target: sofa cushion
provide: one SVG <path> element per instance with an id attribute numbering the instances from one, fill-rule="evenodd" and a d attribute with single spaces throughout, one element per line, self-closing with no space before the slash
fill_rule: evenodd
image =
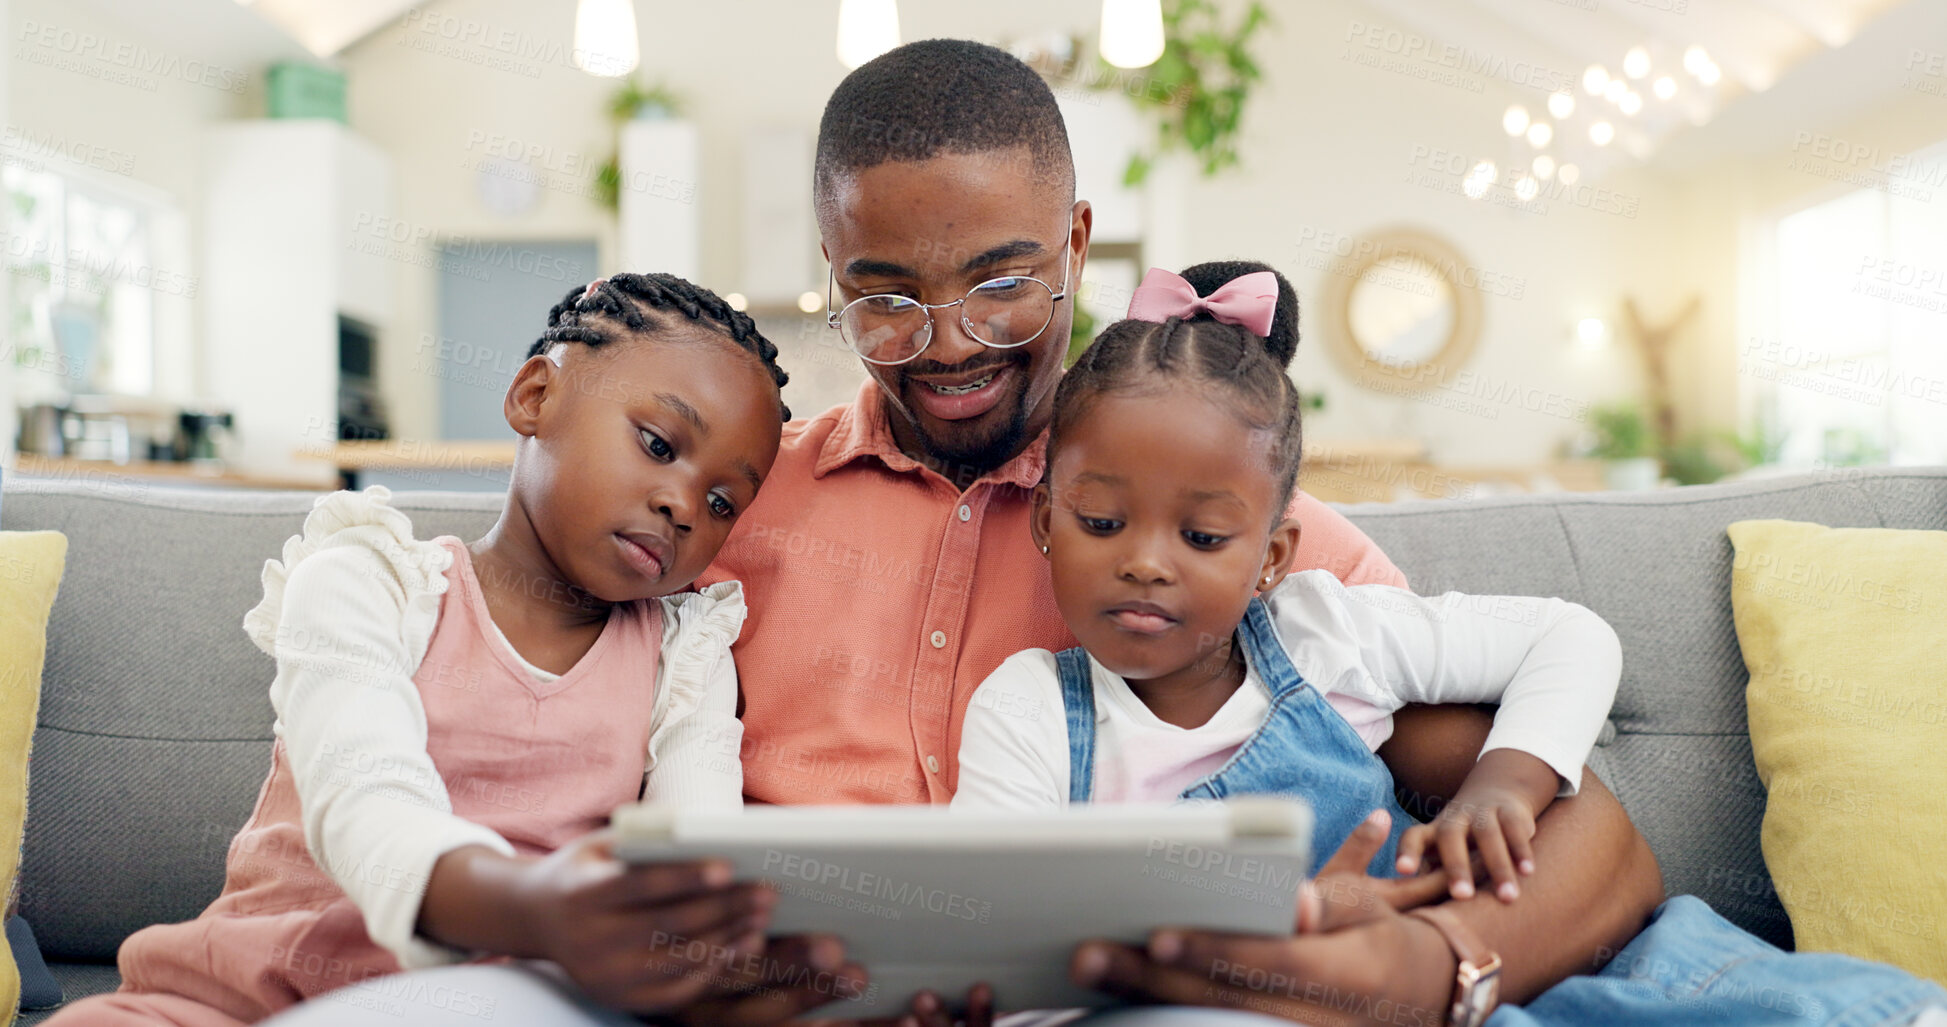
<path id="1" fill-rule="evenodd" d="M 64 1004 L 72 1003 L 86 997 L 115 991 L 120 987 L 120 976 L 116 966 L 110 964 L 54 963 L 48 968 L 59 983 L 65 999 Z M 33 1027 L 60 1012 L 58 1008 L 40 1011 L 23 1011 L 14 1027 Z"/>
<path id="2" fill-rule="evenodd" d="M 1792 521 L 1758 519 L 1729 526 L 1737 554 L 1731 580 L 1737 634 L 1751 675 L 1747 694 L 1755 763 L 1769 795 L 1762 830 L 1763 851 L 1801 947 L 1892 963 L 1919 975 L 1947 983 L 1947 941 L 1938 928 L 1947 918 L 1947 875 L 1929 870 L 1947 847 L 1947 751 L 1940 746 L 1947 721 L 1947 531 L 1839 529 Z"/>
<path id="3" fill-rule="evenodd" d="M 1616 627 L 1624 652 L 1622 679 L 1611 718 L 1616 730 L 1593 754 L 1590 765 L 1614 791 L 1656 853 L 1670 894 L 1696 894 L 1745 930 L 1790 948 L 1791 930 L 1760 853 L 1759 832 L 1765 798 L 1752 761 L 1743 697 L 1747 676 L 1734 630 L 1730 600 L 1731 543 L 1724 530 L 1735 520 L 1781 517 L 1856 527 L 1947 528 L 1947 468 L 1879 468 L 1657 491 L 1509 497 L 1476 502 L 1361 505 L 1340 508 L 1406 572 L 1415 592 L 1462 591 L 1557 595 L 1588 606 Z"/>
<path id="4" fill-rule="evenodd" d="M 186 491 L 91 481 L 7 481 L 0 527 L 62 529 L 70 538 L 70 575 L 54 608 L 22 876 L 23 904 L 52 959 L 110 961 L 122 937 L 149 923 L 190 919 L 218 893 L 227 842 L 244 821 L 269 765 L 271 661 L 248 644 L 239 624 L 258 597 L 260 567 L 300 525 L 313 495 Z M 1764 795 L 1752 762 L 1742 700 L 1746 677 L 1730 619 L 1728 523 L 1777 516 L 1859 526 L 1947 528 L 1947 469 L 1879 469 L 1637 494 L 1514 497 L 1481 501 L 1340 507 L 1407 572 L 1416 589 L 1555 594 L 1584 603 L 1615 624 L 1624 644 L 1624 676 L 1608 738 L 1590 759 L 1649 839 L 1671 893 L 1696 893 L 1759 936 L 1789 946 L 1790 931 L 1758 849 Z M 493 523 L 499 495 L 399 492 L 394 499 L 421 532 L 475 538 Z"/>
<path id="5" fill-rule="evenodd" d="M 0 532 L 0 892 L 10 906 L 20 862 L 27 805 L 29 758 L 41 689 L 48 622 L 62 578 L 67 541 L 58 531 Z M 21 995 L 22 980 L 7 936 L 0 936 L 0 1024 L 10 1023 Z M 38 952 L 22 952 L 30 966 L 39 963 Z"/>

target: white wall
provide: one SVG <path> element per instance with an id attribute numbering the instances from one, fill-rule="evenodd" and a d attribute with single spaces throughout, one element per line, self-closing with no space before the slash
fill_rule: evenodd
<path id="1" fill-rule="evenodd" d="M 1616 322 L 1621 297 L 1636 294 L 1653 312 L 1668 304 L 1675 284 L 1662 255 L 1682 230 L 1667 189 L 1640 175 L 1581 181 L 1572 199 L 1543 197 L 1528 210 L 1458 196 L 1459 170 L 1484 156 L 1507 168 L 1511 155 L 1533 153 L 1500 132 L 1500 112 L 1513 101 L 1539 111 L 1547 93 L 1488 78 L 1461 75 L 1481 91 L 1360 64 L 1353 57 L 1389 56 L 1365 46 L 1354 25 L 1388 25 L 1386 16 L 1352 0 L 1320 0 L 1296 9 L 1280 5 L 1280 28 L 1264 48 L 1265 87 L 1252 104 L 1242 168 L 1214 179 L 1196 179 L 1190 189 L 1191 247 L 1197 258 L 1254 257 L 1284 270 L 1302 294 L 1304 337 L 1295 366 L 1300 387 L 1325 392 L 1326 408 L 1308 422 L 1310 439 L 1423 438 L 1435 459 L 1459 466 L 1544 460 L 1584 426 L 1574 418 L 1555 415 L 1622 397 L 1641 381 L 1635 353 L 1619 343 L 1593 353 L 1569 345 L 1574 321 L 1591 314 Z M 1481 290 L 1484 323 L 1466 377 L 1410 398 L 1356 387 L 1328 357 L 1319 297 L 1333 264 L 1359 234 L 1395 225 L 1425 229 L 1447 239 L 1493 287 Z M 1602 208 L 1634 207 L 1635 217 L 1602 212 Z"/>
<path id="2" fill-rule="evenodd" d="M 158 263 L 157 276 L 174 283 L 203 273 L 193 227 L 200 221 L 202 194 L 202 129 L 209 123 L 261 107 L 261 67 L 164 40 L 85 4 L 55 0 L 13 0 L 7 15 L 7 86 L 14 99 L 7 112 L 6 135 L 11 150 L 52 170 L 141 197 L 165 197 L 181 211 L 177 223 L 153 226 L 164 241 L 173 240 L 182 252 Z M 196 357 L 198 306 L 195 297 L 174 289 L 157 291 L 157 389 L 168 398 L 191 399 L 202 391 Z"/>
<path id="3" fill-rule="evenodd" d="M 1661 190 L 1644 182 L 1594 183 L 1635 193 L 1641 212 L 1632 220 L 1557 202 L 1544 214 L 1518 213 L 1402 183 L 1412 145 L 1499 156 L 1498 111 L 1521 90 L 1492 82 L 1483 96 L 1342 61 L 1347 24 L 1380 18 L 1355 0 L 1279 6 L 1279 26 L 1262 40 L 1267 84 L 1252 104 L 1242 169 L 1188 187 L 1188 221 L 1171 247 L 1189 260 L 1252 255 L 1286 270 L 1309 302 L 1321 283 L 1324 256 L 1304 243 L 1405 222 L 1448 236 L 1478 268 L 1521 286 L 1520 299 L 1487 295 L 1482 339 L 1470 368 L 1482 378 L 1416 400 L 1357 390 L 1328 363 L 1315 315 L 1297 367 L 1302 383 L 1327 393 L 1328 409 L 1313 420 L 1314 437 L 1421 436 L 1443 460 L 1473 463 L 1542 460 L 1581 425 L 1523 409 L 1523 397 L 1570 410 L 1628 389 L 1635 371 L 1629 352 L 1577 353 L 1566 344 L 1569 326 L 1586 312 L 1611 316 L 1621 294 L 1635 292 L 1654 310 L 1669 297 L 1656 239 L 1674 224 L 1672 204 Z M 610 149 L 603 104 L 613 85 L 569 67 L 571 5 L 501 0 L 436 0 L 348 52 L 354 127 L 391 152 L 399 175 L 399 216 L 414 231 L 470 237 L 593 237 L 602 242 L 604 271 L 616 260 L 610 216 L 576 191 Z M 646 79 L 674 85 L 701 127 L 703 174 L 694 194 L 703 218 L 702 281 L 722 291 L 740 289 L 742 136 L 750 124 L 815 125 L 826 98 L 845 72 L 832 53 L 837 3 L 746 2 L 732 27 L 724 5 L 639 5 Z M 1067 27 L 1092 36 L 1101 6 L 1094 0 L 1048 0 L 969 6 L 910 2 L 900 6 L 904 39 L 956 34 L 989 39 Z M 435 271 L 403 262 L 395 269 L 400 306 L 384 371 L 397 428 L 409 437 L 433 431 L 433 382 L 412 372 L 413 341 L 435 331 Z M 550 179 L 530 212 L 511 217 L 491 213 L 478 194 L 478 161 L 499 156 Z M 819 403 L 848 396 L 856 375 L 809 348 L 803 381 L 820 381 Z"/>
<path id="4" fill-rule="evenodd" d="M 1766 361 L 1739 358 L 1755 338 L 1777 338 L 1771 284 L 1758 279 L 1770 270 L 1759 263 L 1768 247 L 1767 232 L 1780 216 L 1863 187 L 1901 189 L 1907 196 L 1925 196 L 1935 211 L 1947 210 L 1947 159 L 1935 158 L 1908 166 L 1894 163 L 1900 157 L 1947 141 L 1947 98 L 1902 88 L 1889 93 L 1885 103 L 1865 114 L 1836 119 L 1786 118 L 1760 134 L 1755 148 L 1685 172 L 1677 182 L 1676 198 L 1685 245 L 1671 248 L 1672 268 L 1688 289 L 1704 297 L 1700 330 L 1688 339 L 1679 364 L 1678 392 L 1686 404 L 1715 426 L 1749 425 L 1757 382 L 1749 373 Z M 1819 153 L 1848 156 L 1862 148 L 1872 151 L 1863 161 L 1834 160 Z M 1891 63 L 1883 70 L 1891 82 L 1901 69 Z M 1942 345 L 1947 347 L 1947 318 L 1939 327 Z M 1947 436 L 1947 412 L 1941 413 L 1940 432 Z M 1947 36 L 1943 36 L 1935 50 L 1947 50 Z M 1846 290 L 1852 283 L 1836 282 L 1833 289 Z"/>
<path id="5" fill-rule="evenodd" d="M 1582 182 L 1581 203 L 1547 196 L 1530 211 L 1455 196 L 1456 175 L 1424 157 L 1434 151 L 1507 163 L 1513 151 L 1497 124 L 1507 102 L 1541 106 L 1542 92 L 1491 78 L 1451 85 L 1366 64 L 1351 26 L 1388 22 L 1362 0 L 1275 4 L 1278 21 L 1259 46 L 1266 79 L 1247 116 L 1243 166 L 1214 179 L 1190 178 L 1181 205 L 1190 215 L 1151 248 L 1159 263 L 1248 255 L 1286 269 L 1309 305 L 1297 372 L 1302 386 L 1326 393 L 1327 409 L 1310 420 L 1312 438 L 1420 437 L 1447 463 L 1482 464 L 1544 460 L 1582 425 L 1526 406 L 1575 411 L 1638 390 L 1638 361 L 1621 330 L 1620 299 L 1633 295 L 1656 321 L 1698 290 L 1706 296 L 1702 320 L 1678 342 L 1677 395 L 1690 422 L 1729 418 L 1734 405 L 1739 263 L 1749 211 L 1783 194 L 1820 188 L 1820 181 L 1781 169 L 1791 136 L 1693 168 L 1625 172 Z M 421 340 L 436 333 L 436 240 L 597 239 L 602 267 L 573 270 L 579 280 L 617 269 L 613 217 L 586 194 L 612 143 L 604 108 L 615 84 L 570 67 L 571 0 L 433 0 L 341 56 L 350 80 L 352 126 L 392 158 L 397 190 L 396 222 L 361 227 L 387 250 L 395 304 L 380 368 L 399 434 L 428 438 L 436 433 L 435 384 L 425 373 Z M 646 80 L 673 85 L 701 130 L 701 173 L 690 198 L 702 216 L 701 280 L 723 292 L 741 288 L 743 140 L 754 125 L 814 129 L 826 98 L 846 72 L 833 55 L 837 0 L 736 0 L 735 4 L 639 4 Z M 1499 287 L 1483 295 L 1484 322 L 1467 377 L 1414 398 L 1356 388 L 1328 360 L 1317 298 L 1344 239 L 1397 224 L 1441 234 Z M 162 75 L 140 89 L 58 64 L 64 50 L 21 39 L 30 20 L 180 57 L 196 56 L 75 3 L 11 0 L 10 44 L 48 59 L 10 62 L 10 125 L 132 152 L 129 178 L 175 195 L 193 225 L 200 221 L 198 132 L 210 121 L 257 112 L 259 84 L 243 95 Z M 1093 35 L 1099 0 L 1005 0 L 978 6 L 910 1 L 901 5 L 904 39 L 949 35 L 993 40 L 1062 29 Z M 800 373 L 792 401 L 803 412 L 848 394 L 860 374 L 815 321 L 773 315 L 765 320 Z M 1927 134 L 1947 100 L 1905 90 L 1859 121 L 1888 147 Z M 1569 345 L 1571 324 L 1585 315 L 1605 316 L 1618 331 L 1612 346 L 1592 353 Z M 516 212 L 483 190 L 534 182 L 532 204 Z M 807 254 L 808 288 L 822 289 L 822 264 Z M 193 386 L 188 359 L 165 362 Z M 539 332 L 541 309 L 514 334 Z M 1625 202 L 1633 218 L 1600 211 Z M 1063 89 L 1071 105 L 1089 94 Z"/>

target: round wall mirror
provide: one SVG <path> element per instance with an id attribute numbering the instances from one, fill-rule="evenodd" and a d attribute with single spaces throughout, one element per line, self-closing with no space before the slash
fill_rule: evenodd
<path id="1" fill-rule="evenodd" d="M 1355 241 L 1351 255 L 1334 263 L 1324 285 L 1323 315 L 1331 350 L 1343 369 L 1359 384 L 1389 392 L 1431 387 L 1464 362 L 1479 334 L 1480 296 L 1460 282 L 1468 265 L 1455 249 L 1436 236 L 1409 230 L 1391 230 Z"/>

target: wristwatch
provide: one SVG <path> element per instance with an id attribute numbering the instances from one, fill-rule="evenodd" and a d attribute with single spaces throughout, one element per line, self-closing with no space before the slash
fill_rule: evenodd
<path id="1" fill-rule="evenodd" d="M 1451 911 L 1439 906 L 1428 906 L 1411 909 L 1407 915 L 1417 917 L 1433 925 L 1447 941 L 1458 961 L 1458 965 L 1451 1006 L 1448 1016 L 1449 1027 L 1480 1027 L 1497 1006 L 1502 960 L 1483 943 L 1476 933 Z"/>

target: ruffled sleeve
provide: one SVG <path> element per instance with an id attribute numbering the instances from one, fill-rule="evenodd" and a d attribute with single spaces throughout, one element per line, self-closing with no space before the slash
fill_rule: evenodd
<path id="1" fill-rule="evenodd" d="M 436 542 L 415 540 L 409 517 L 390 505 L 390 491 L 382 486 L 371 486 L 361 492 L 341 491 L 318 497 L 299 534 L 291 536 L 283 546 L 281 560 L 266 560 L 262 573 L 263 599 L 245 615 L 244 628 L 252 643 L 272 657 L 283 618 L 285 592 L 292 572 L 304 559 L 332 546 L 354 546 L 374 552 L 393 576 L 405 602 L 402 632 L 415 670 L 428 647 L 448 583 L 445 577 L 453 555 Z"/>
<path id="2" fill-rule="evenodd" d="M 702 589 L 661 598 L 663 625 L 655 705 L 648 745 L 645 801 L 694 806 L 737 808 L 742 802 L 741 725 L 736 716 L 738 682 L 731 647 L 738 637 L 747 614 L 742 587 L 738 581 L 724 581 Z"/>
<path id="3" fill-rule="evenodd" d="M 414 676 L 428 648 L 446 588 L 452 553 L 436 542 L 414 540 L 409 518 L 389 505 L 388 491 L 375 486 L 361 493 L 341 492 L 320 498 L 303 528 L 263 570 L 264 599 L 246 615 L 245 628 L 252 641 L 278 661 L 270 696 L 277 719 L 274 727 L 291 768 L 308 852 L 360 909 L 368 934 L 410 969 L 467 959 L 467 955 L 415 935 L 418 914 L 433 866 L 444 853 L 475 844 L 512 856 L 513 847 L 495 831 L 457 816 L 427 748 L 427 719 Z"/>

